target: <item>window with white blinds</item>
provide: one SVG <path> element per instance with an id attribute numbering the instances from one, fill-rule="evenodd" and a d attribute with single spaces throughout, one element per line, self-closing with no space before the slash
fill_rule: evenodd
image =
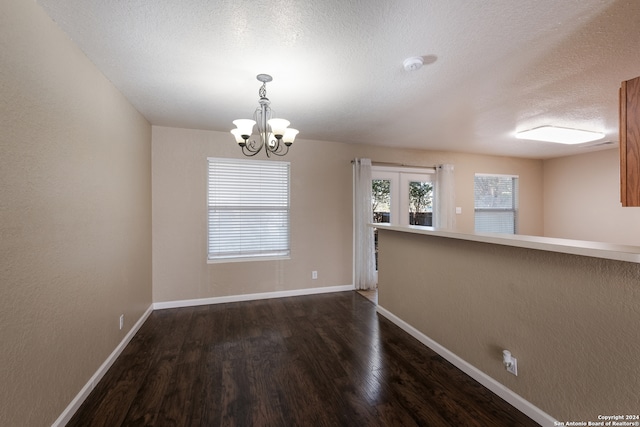
<path id="1" fill-rule="evenodd" d="M 238 159 L 208 158 L 208 260 L 213 261 L 232 261 L 283 258 L 290 257 L 290 237 L 289 228 L 290 194 L 289 188 L 290 162 L 267 161 Z"/>
<path id="2" fill-rule="evenodd" d="M 476 174 L 474 182 L 475 214 L 475 231 L 513 234 L 517 234 L 518 189 L 518 177 L 509 175 L 498 175 Z"/>

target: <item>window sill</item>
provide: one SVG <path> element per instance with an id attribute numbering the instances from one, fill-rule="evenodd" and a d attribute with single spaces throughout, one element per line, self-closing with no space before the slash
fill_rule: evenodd
<path id="1" fill-rule="evenodd" d="M 212 259 L 207 259 L 207 264 L 214 264 L 235 263 L 245 262 L 266 261 L 290 260 L 291 256 L 272 256 L 268 257 L 264 257 L 254 257 L 234 258 Z"/>

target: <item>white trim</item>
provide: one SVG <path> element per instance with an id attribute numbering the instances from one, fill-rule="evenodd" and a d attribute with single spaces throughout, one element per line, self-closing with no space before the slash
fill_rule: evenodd
<path id="1" fill-rule="evenodd" d="M 356 168 L 352 166 L 352 283 L 356 283 L 355 276 L 356 254 L 356 244 L 355 246 L 356 238 L 356 221 L 355 214 L 356 210 L 355 189 L 355 184 Z"/>
<path id="2" fill-rule="evenodd" d="M 349 291 L 355 291 L 355 285 L 350 285 L 301 289 L 286 291 L 280 291 L 228 296 L 183 300 L 160 302 L 153 303 L 154 310 L 195 306 L 236 302 L 257 300 L 316 294 Z"/>
<path id="3" fill-rule="evenodd" d="M 474 176 L 483 177 L 494 177 L 513 178 L 519 178 L 519 175 L 504 174 L 486 173 L 475 173 Z"/>
<path id="4" fill-rule="evenodd" d="M 458 368 L 511 405 L 542 426 L 553 426 L 556 421 L 554 418 L 497 381 L 436 342 L 415 328 L 384 308 L 378 305 L 377 312 L 395 324 Z"/>
<path id="5" fill-rule="evenodd" d="M 154 307 L 151 304 L 145 312 L 113 351 L 84 386 L 76 396 L 58 418 L 52 425 L 52 427 L 64 427 L 70 420 L 91 392 L 113 364 L 152 312 Z"/>
<path id="6" fill-rule="evenodd" d="M 290 253 L 289 255 L 279 256 L 263 256 L 265 257 L 257 256 L 235 257 L 207 259 L 207 264 L 220 264 L 224 263 L 247 262 L 272 261 L 277 260 L 290 260 L 291 258 Z"/>

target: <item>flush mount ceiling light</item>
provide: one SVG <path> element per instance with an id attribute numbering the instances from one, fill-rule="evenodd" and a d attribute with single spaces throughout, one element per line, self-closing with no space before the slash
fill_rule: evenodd
<path id="1" fill-rule="evenodd" d="M 253 119 L 242 119 L 234 120 L 233 123 L 237 128 L 231 131 L 245 156 L 254 156 L 264 148 L 268 158 L 272 154 L 279 156 L 285 156 L 299 131 L 288 127 L 290 123 L 289 121 L 281 118 L 272 118 L 272 111 L 270 107 L 270 102 L 266 95 L 266 83 L 272 81 L 272 76 L 265 74 L 260 74 L 255 78 L 263 84 L 259 90 L 259 107 L 254 111 Z M 253 132 L 253 126 L 257 124 L 258 130 L 258 140 L 253 139 L 249 141 Z"/>
<path id="2" fill-rule="evenodd" d="M 602 139 L 605 135 L 604 133 L 588 131 L 576 129 L 551 126 L 543 126 L 521 132 L 516 133 L 516 138 L 565 144 L 579 144 Z"/>

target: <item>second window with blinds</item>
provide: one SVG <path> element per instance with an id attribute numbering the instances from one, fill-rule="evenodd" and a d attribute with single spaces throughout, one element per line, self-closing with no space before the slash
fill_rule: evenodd
<path id="1" fill-rule="evenodd" d="M 208 158 L 208 188 L 207 193 L 208 215 L 208 262 L 224 262 L 275 259 L 286 259 L 290 257 L 290 233 L 289 229 L 290 197 L 290 162 L 216 158 Z"/>
<path id="2" fill-rule="evenodd" d="M 517 234 L 518 230 L 518 176 L 508 175 L 476 174 L 474 181 L 475 219 L 475 232 L 487 232 L 513 234 Z"/>

